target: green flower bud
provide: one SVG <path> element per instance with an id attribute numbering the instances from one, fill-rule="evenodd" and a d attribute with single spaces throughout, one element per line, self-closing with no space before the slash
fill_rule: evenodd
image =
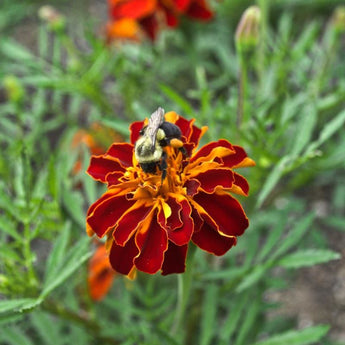
<path id="1" fill-rule="evenodd" d="M 25 92 L 17 77 L 16 77 L 12 75 L 7 75 L 9 76 L 5 76 L 3 80 L 3 84 L 7 97 L 11 102 L 16 103 L 20 103 L 23 99 Z"/>
<path id="2" fill-rule="evenodd" d="M 235 38 L 237 50 L 241 52 L 246 51 L 250 51 L 258 45 L 259 39 L 260 28 L 261 14 L 260 8 L 257 6 L 251 6 L 246 9 L 241 18 L 236 30 Z"/>
<path id="3" fill-rule="evenodd" d="M 331 25 L 336 32 L 340 34 L 345 32 L 345 6 L 338 6 L 334 11 L 331 20 Z"/>
<path id="4" fill-rule="evenodd" d="M 48 5 L 45 5 L 40 8 L 38 12 L 38 15 L 41 20 L 47 23 L 49 29 L 56 32 L 64 30 L 66 28 L 66 24 L 65 17 L 53 7 Z"/>

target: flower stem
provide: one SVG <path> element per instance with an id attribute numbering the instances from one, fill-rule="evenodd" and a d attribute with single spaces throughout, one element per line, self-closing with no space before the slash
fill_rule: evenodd
<path id="1" fill-rule="evenodd" d="M 263 81 L 263 77 L 266 57 L 266 44 L 268 36 L 268 19 L 270 4 L 270 0 L 257 0 L 257 4 L 260 8 L 261 12 L 261 18 L 260 39 L 258 53 L 258 57 L 257 59 L 258 63 L 256 64 L 261 85 L 262 85 Z"/>
<path id="2" fill-rule="evenodd" d="M 177 299 L 177 303 L 174 322 L 172 327 L 171 334 L 172 335 L 176 334 L 179 329 L 184 317 L 185 312 L 190 293 L 190 291 L 192 280 L 193 264 L 195 253 L 196 246 L 191 245 L 188 251 L 187 266 L 186 270 L 184 274 L 180 274 L 177 276 L 178 288 Z"/>
<path id="3" fill-rule="evenodd" d="M 246 115 L 246 109 L 247 87 L 247 73 L 248 75 L 247 67 L 247 63 L 246 59 L 244 55 L 240 53 L 240 63 L 239 80 L 238 95 L 237 116 L 237 128 L 240 129 L 243 121 L 243 119 Z"/>

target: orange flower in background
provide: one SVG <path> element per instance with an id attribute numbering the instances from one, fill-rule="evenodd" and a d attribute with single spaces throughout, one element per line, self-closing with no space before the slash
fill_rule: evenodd
<path id="1" fill-rule="evenodd" d="M 109 258 L 106 251 L 105 246 L 100 243 L 99 244 L 94 254 L 89 261 L 88 270 L 88 284 L 90 295 L 93 300 L 98 301 L 102 300 L 108 292 L 112 285 L 116 273 L 111 267 L 109 262 Z"/>
<path id="2" fill-rule="evenodd" d="M 110 22 L 107 26 L 107 32 L 108 40 L 119 38 L 125 38 L 138 39 L 140 36 L 140 31 L 147 35 L 150 39 L 154 40 L 160 28 L 166 26 L 175 27 L 179 24 L 179 20 L 182 15 L 195 19 L 205 21 L 209 20 L 214 16 L 208 6 L 206 0 L 108 0 Z M 122 22 L 126 18 L 126 25 Z"/>
<path id="3" fill-rule="evenodd" d="M 109 257 L 106 249 L 106 245 L 97 240 L 96 249 L 93 255 L 90 259 L 88 265 L 88 275 L 87 279 L 90 296 L 94 301 L 101 301 L 107 294 L 112 286 L 113 283 L 116 276 L 116 272 L 112 268 L 109 261 Z M 127 279 L 131 280 L 135 279 L 136 275 L 135 268 L 127 275 Z"/>
<path id="4" fill-rule="evenodd" d="M 93 123 L 89 129 L 82 129 L 77 131 L 74 135 L 72 139 L 72 149 L 77 150 L 81 150 L 81 145 L 84 145 L 89 148 L 90 152 L 95 155 L 99 155 L 105 153 L 107 148 L 112 142 L 121 141 L 122 137 L 118 133 L 112 129 L 101 125 L 97 123 Z M 79 157 L 73 168 L 73 174 L 77 174 L 81 170 L 82 164 L 80 157 Z"/>
<path id="5" fill-rule="evenodd" d="M 109 256 L 112 267 L 118 272 L 127 275 L 135 268 L 141 271 L 152 274 L 161 271 L 162 275 L 184 272 L 188 246 L 191 241 L 202 249 L 215 255 L 223 255 L 233 246 L 248 226 L 248 220 L 241 205 L 232 195 L 237 194 L 247 196 L 249 188 L 247 181 L 232 169 L 255 165 L 242 148 L 234 145 L 223 139 L 208 144 L 197 150 L 199 140 L 207 129 L 194 126 L 194 120 L 189 121 L 173 112 L 165 113 L 165 121 L 175 124 L 182 132 L 183 150 L 175 148 L 169 145 L 162 148 L 162 156 L 166 157 L 166 177 L 157 169 L 155 173 L 147 173 L 140 166 L 134 153 L 134 145 L 142 133 L 144 121 L 134 123 L 130 126 L 131 134 L 131 143 L 114 143 L 104 155 L 92 156 L 87 172 L 95 179 L 108 185 L 107 191 L 87 211 L 87 231 L 89 235 L 95 234 L 99 237 L 107 236 L 110 249 Z M 156 146 L 160 143 L 157 137 Z"/>

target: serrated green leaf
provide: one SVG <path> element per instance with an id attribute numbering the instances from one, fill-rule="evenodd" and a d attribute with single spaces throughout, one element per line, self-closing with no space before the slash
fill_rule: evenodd
<path id="1" fill-rule="evenodd" d="M 77 244 L 70 249 L 66 256 L 66 259 L 56 272 L 55 275 L 49 275 L 49 279 L 44 282 L 43 290 L 41 294 L 41 298 L 45 297 L 53 290 L 65 281 L 69 277 L 90 257 L 92 253 L 88 250 L 89 246 L 90 239 L 86 236 L 79 240 Z"/>
<path id="2" fill-rule="evenodd" d="M 8 261 L 12 261 L 12 263 L 17 262 L 17 263 L 22 262 L 22 258 L 18 252 L 18 249 L 13 247 L 6 243 L 0 245 L 0 258 L 5 261 L 4 262 Z"/>
<path id="3" fill-rule="evenodd" d="M 248 343 L 246 340 L 247 337 L 254 324 L 257 317 L 258 313 L 260 313 L 260 299 L 258 298 L 255 298 L 251 299 L 250 304 L 247 309 L 243 316 L 244 319 L 242 320 L 241 325 L 238 330 L 238 333 L 234 345 L 240 345 Z"/>
<path id="4" fill-rule="evenodd" d="M 313 344 L 318 341 L 324 336 L 326 335 L 330 327 L 326 325 L 320 325 L 318 326 L 310 327 L 302 330 L 296 331 L 291 331 L 279 334 L 280 335 L 275 335 L 265 340 L 257 342 L 252 345 L 304 345 Z"/>
<path id="5" fill-rule="evenodd" d="M 84 199 L 80 193 L 79 192 L 70 190 L 64 189 L 62 193 L 62 200 L 66 210 L 71 217 L 81 228 L 85 228 L 85 213 L 83 207 Z"/>
<path id="6" fill-rule="evenodd" d="M 245 274 L 245 272 L 249 269 L 246 267 L 232 267 L 229 269 L 217 271 L 213 271 L 205 273 L 202 277 L 202 280 L 213 280 L 224 279 L 228 281 L 230 281 L 236 279 L 241 276 Z"/>
<path id="7" fill-rule="evenodd" d="M 162 343 L 169 345 L 179 345 L 180 343 L 164 329 L 163 329 L 159 327 L 155 327 L 155 329 L 154 329 L 161 338 L 162 339 Z M 128 344 L 133 344 L 133 342 L 131 339 L 129 343 L 128 341 Z"/>
<path id="8" fill-rule="evenodd" d="M 0 208 L 7 211 L 10 214 L 17 219 L 18 219 L 22 220 L 20 216 L 20 211 L 17 206 L 18 205 L 15 205 L 4 191 L 0 190 Z"/>
<path id="9" fill-rule="evenodd" d="M 318 139 L 314 142 L 309 145 L 306 151 L 308 155 L 308 153 L 312 152 L 320 146 L 339 130 L 343 129 L 345 121 L 345 110 L 340 113 L 334 118 L 326 124 L 320 134 Z"/>
<path id="10" fill-rule="evenodd" d="M 0 301 L 0 313 L 2 313 L 14 310 L 15 311 L 19 311 L 22 306 L 28 303 L 31 303 L 35 301 L 35 299 L 29 298 L 24 298 L 20 299 L 6 300 Z"/>
<path id="11" fill-rule="evenodd" d="M 336 228 L 336 229 L 340 231 L 345 232 L 345 217 L 335 216 L 330 216 L 325 219 L 325 223 L 331 226 Z"/>
<path id="12" fill-rule="evenodd" d="M 101 119 L 100 122 L 102 124 L 117 131 L 117 132 L 126 136 L 128 136 L 129 132 L 129 125 L 127 122 L 117 119 L 112 120 L 106 119 Z"/>
<path id="13" fill-rule="evenodd" d="M 0 48 L 3 54 L 13 59 L 18 60 L 30 60 L 31 62 L 35 60 L 35 56 L 23 46 L 17 43 L 13 40 L 2 40 L 1 43 Z"/>
<path id="14" fill-rule="evenodd" d="M 247 289 L 258 282 L 264 275 L 269 268 L 271 267 L 271 263 L 269 262 L 264 264 L 255 266 L 251 272 L 245 275 L 243 279 L 237 287 L 235 292 L 241 292 Z"/>
<path id="15" fill-rule="evenodd" d="M 292 138 L 293 146 L 289 154 L 294 157 L 299 155 L 307 144 L 308 144 L 312 136 L 315 127 L 317 122 L 317 114 L 316 107 L 312 104 L 308 104 L 302 112 L 303 116 L 301 116 L 297 125 L 298 131 L 299 134 Z"/>
<path id="16" fill-rule="evenodd" d="M 282 235 L 285 228 L 286 228 L 285 223 L 280 221 L 277 226 L 274 227 L 269 233 L 267 239 L 261 249 L 257 257 L 258 262 L 263 261 L 272 250 L 274 247 L 279 241 L 279 239 Z"/>
<path id="17" fill-rule="evenodd" d="M 58 342 L 59 335 L 57 327 L 56 322 L 51 322 L 53 321 L 51 317 L 39 311 L 34 311 L 36 312 L 31 313 L 31 321 L 37 333 L 39 334 L 43 341 L 43 344 L 48 345 L 56 345 L 60 342 Z"/>
<path id="18" fill-rule="evenodd" d="M 4 326 L 1 331 L 0 339 L 2 344 L 21 345 L 34 345 L 34 344 L 30 339 L 19 327 L 13 326 Z"/>
<path id="19" fill-rule="evenodd" d="M 17 240 L 22 242 L 22 238 L 19 234 L 15 228 L 15 226 L 12 221 L 8 219 L 5 215 L 1 215 L 0 218 L 0 232 L 3 232 L 11 236 Z"/>
<path id="20" fill-rule="evenodd" d="M 60 234 L 55 242 L 53 247 L 46 262 L 45 275 L 45 282 L 49 281 L 56 275 L 59 270 L 63 265 L 66 255 L 66 249 L 70 238 L 71 226 L 71 222 L 66 222 L 65 225 Z"/>
<path id="21" fill-rule="evenodd" d="M 278 183 L 280 179 L 284 174 L 286 166 L 290 158 L 289 156 L 285 156 L 277 163 L 271 172 L 267 177 L 265 182 L 258 196 L 257 207 L 261 207 L 264 202 L 273 189 Z"/>
<path id="22" fill-rule="evenodd" d="M 20 320 L 24 317 L 24 314 L 16 313 L 6 313 L 4 314 L 0 314 L 0 326 L 2 327 L 7 324 L 9 324 L 17 322 Z"/>
<path id="23" fill-rule="evenodd" d="M 188 116 L 193 116 L 194 112 L 193 108 L 192 107 L 189 103 L 175 91 L 166 85 L 160 84 L 160 88 L 163 93 L 178 105 L 179 105 L 181 109 L 184 113 L 190 115 Z"/>
<path id="24" fill-rule="evenodd" d="M 314 219 L 314 215 L 313 213 L 309 213 L 309 214 L 305 216 L 300 220 L 296 221 L 296 225 L 287 235 L 281 242 L 281 243 L 276 251 L 272 254 L 271 259 L 276 259 L 285 253 L 295 245 L 299 242 L 304 235 L 310 228 L 312 224 Z"/>
<path id="25" fill-rule="evenodd" d="M 245 293 L 240 295 L 241 298 L 235 299 L 233 304 L 231 305 L 231 309 L 229 310 L 228 315 L 224 322 L 223 326 L 219 333 L 219 337 L 221 341 L 220 345 L 229 345 L 229 340 L 235 332 L 239 327 L 238 325 L 244 310 L 246 309 L 248 304 L 249 294 Z"/>
<path id="26" fill-rule="evenodd" d="M 21 312 L 35 307 L 41 303 L 42 301 L 41 299 L 29 298 L 24 298 L 20 299 L 14 299 L 10 300 L 0 301 L 0 313 L 15 312 Z"/>
<path id="27" fill-rule="evenodd" d="M 325 263 L 332 260 L 336 260 L 341 258 L 341 255 L 338 253 L 330 250 L 316 249 L 307 249 L 299 251 L 290 254 L 285 256 L 279 260 L 277 264 L 286 268 L 297 268 L 316 265 L 317 264 Z"/>

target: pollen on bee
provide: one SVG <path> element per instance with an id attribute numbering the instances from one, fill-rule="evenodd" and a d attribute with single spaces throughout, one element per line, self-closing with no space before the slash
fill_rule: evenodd
<path id="1" fill-rule="evenodd" d="M 183 146 L 183 142 L 180 140 L 176 138 L 174 138 L 170 140 L 170 145 L 175 148 L 181 148 Z"/>

